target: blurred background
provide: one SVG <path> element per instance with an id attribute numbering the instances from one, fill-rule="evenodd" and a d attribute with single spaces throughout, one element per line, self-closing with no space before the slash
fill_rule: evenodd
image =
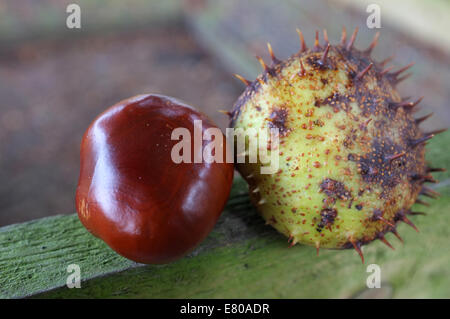
<path id="1" fill-rule="evenodd" d="M 360 49 L 367 48 L 377 30 L 382 35 L 373 55 L 378 61 L 395 54 L 391 64 L 397 68 L 416 61 L 411 78 L 398 86 L 404 96 L 425 97 L 417 116 L 433 111 L 436 115 L 424 126 L 435 129 L 449 126 L 450 70 L 450 0 L 416 0 L 378 1 L 354 0 L 289 0 L 281 1 L 259 0 L 223 0 L 157 1 L 131 0 L 127 1 L 73 0 L 0 0 L 0 226 L 57 214 L 75 213 L 74 197 L 79 171 L 79 145 L 84 131 L 97 114 L 118 101 L 140 93 L 157 93 L 174 96 L 202 110 L 222 128 L 227 127 L 227 118 L 217 110 L 229 109 L 245 87 L 231 75 L 236 72 L 252 80 L 261 70 L 254 56 L 259 55 L 269 61 L 265 43 L 270 41 L 278 58 L 285 58 L 300 49 L 295 28 L 301 28 L 308 43 L 312 45 L 315 30 L 327 29 L 331 43 L 338 43 L 343 25 L 351 33 L 355 26 L 360 29 L 355 46 Z M 71 2 L 81 6 L 81 29 L 67 29 L 66 24 L 66 8 Z M 368 4 L 378 4 L 381 10 L 381 29 L 369 29 L 366 24 Z"/>

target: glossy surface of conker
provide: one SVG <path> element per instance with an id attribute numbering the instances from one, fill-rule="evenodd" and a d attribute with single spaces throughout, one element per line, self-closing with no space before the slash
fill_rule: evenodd
<path id="1" fill-rule="evenodd" d="M 190 131 L 193 145 L 194 120 L 202 120 L 202 133 L 207 129 L 215 126 L 209 119 L 191 107 L 171 98 L 158 95 L 139 95 L 115 104 L 95 119 L 84 135 L 81 146 L 81 164 L 79 181 L 76 196 L 76 204 L 79 217 L 84 226 L 93 234 L 103 240 L 114 250 L 125 257 L 137 262 L 157 264 L 170 262 L 188 253 L 206 237 L 215 225 L 229 195 L 233 177 L 233 163 L 175 163 L 171 157 L 172 147 L 180 141 L 171 139 L 172 130 L 179 127 L 186 128 Z M 199 152 L 208 144 L 204 141 Z M 226 146 L 224 137 L 224 155 Z M 195 150 L 192 146 L 192 158 Z"/>

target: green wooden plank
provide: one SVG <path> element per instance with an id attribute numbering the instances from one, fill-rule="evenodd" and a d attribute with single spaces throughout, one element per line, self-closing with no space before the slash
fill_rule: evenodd
<path id="1" fill-rule="evenodd" d="M 4 298 L 25 296 L 51 288 L 57 287 L 65 284 L 67 275 L 66 268 L 69 264 L 75 263 L 81 265 L 86 278 L 133 267 L 134 263 L 118 256 L 101 241 L 93 237 L 83 228 L 76 215 L 45 218 L 26 223 L 3 227 L 0 232 L 0 297 Z"/>
<path id="2" fill-rule="evenodd" d="M 14 297 L 33 296 L 41 298 L 116 297 L 194 297 L 249 297 L 296 297 L 352 297 L 364 290 L 367 275 L 365 266 L 374 262 L 381 266 L 383 283 L 389 296 L 398 297 L 450 297 L 450 251 L 446 249 L 450 235 L 450 200 L 449 171 L 438 174 L 442 182 L 435 186 L 444 195 L 427 210 L 429 216 L 417 216 L 414 221 L 422 232 L 418 234 L 406 225 L 400 225 L 399 230 L 405 241 L 404 247 L 391 235 L 386 236 L 397 248 L 395 252 L 388 249 L 379 241 L 364 247 L 367 265 L 362 265 L 356 253 L 352 251 L 322 250 L 319 257 L 315 257 L 315 249 L 299 245 L 288 249 L 286 239 L 264 223 L 249 204 L 246 194 L 247 188 L 242 179 L 236 178 L 228 205 L 214 230 L 202 244 L 189 256 L 169 265 L 147 266 L 136 264 L 117 255 L 100 240 L 93 237 L 83 228 L 75 215 L 52 217 L 0 228 L 0 297 Z M 449 157 L 446 147 L 450 140 L 450 131 L 438 136 L 429 143 L 428 159 L 435 166 L 448 167 Z M 81 265 L 82 289 L 68 289 L 65 285 L 67 275 L 66 266 L 73 263 Z M 415 210 L 424 209 L 418 206 Z"/>

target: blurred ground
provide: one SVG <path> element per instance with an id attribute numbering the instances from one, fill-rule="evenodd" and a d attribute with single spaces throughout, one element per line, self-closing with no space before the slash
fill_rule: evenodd
<path id="1" fill-rule="evenodd" d="M 201 109 L 224 129 L 227 117 L 215 110 L 229 107 L 240 92 L 239 84 L 217 67 L 215 62 L 201 50 L 182 27 L 176 28 L 158 28 L 116 36 L 95 36 L 68 41 L 42 41 L 38 43 L 20 45 L 0 58 L 0 94 L 1 98 L 0 135 L 0 226 L 50 215 L 75 212 L 74 197 L 79 168 L 79 144 L 84 131 L 95 116 L 109 106 L 123 99 L 137 94 L 153 92 L 177 97 Z"/>

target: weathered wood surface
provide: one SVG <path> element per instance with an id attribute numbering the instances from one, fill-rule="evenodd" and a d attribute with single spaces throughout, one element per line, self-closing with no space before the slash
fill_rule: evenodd
<path id="1" fill-rule="evenodd" d="M 447 248 L 450 236 L 450 172 L 436 174 L 442 181 L 434 187 L 442 193 L 441 199 L 432 201 L 432 206 L 426 209 L 428 216 L 415 216 L 414 221 L 420 230 L 419 234 L 406 225 L 400 225 L 399 230 L 406 243 L 402 246 L 391 233 L 386 238 L 396 246 L 396 251 L 392 251 L 378 241 L 364 247 L 366 264 L 362 265 L 358 255 L 354 251 L 322 250 L 317 258 L 315 248 L 298 245 L 289 249 L 285 238 L 266 225 L 249 204 L 246 194 L 246 186 L 240 178 L 236 179 L 229 203 L 213 232 L 191 255 L 171 264 L 155 266 L 144 266 L 129 261 L 117 255 L 100 240 L 90 235 L 82 226 L 75 215 L 52 217 L 0 228 L 0 297 L 5 298 L 31 296 L 45 298 L 115 298 L 156 298 L 160 297 L 181 298 L 210 298 L 221 297 L 254 298 L 258 297 L 275 298 L 345 298 L 357 296 L 376 296 L 380 291 L 364 291 L 367 277 L 366 266 L 372 263 L 380 265 L 382 273 L 382 297 L 408 298 L 412 297 L 441 298 L 450 297 L 450 252 Z M 448 167 L 450 157 L 446 149 L 450 139 L 450 131 L 438 136 L 429 143 L 428 157 L 433 166 Z M 81 267 L 82 289 L 68 289 L 65 285 L 68 274 L 66 269 L 69 264 L 77 264 Z M 424 207 L 416 206 L 414 210 L 423 212 Z"/>

